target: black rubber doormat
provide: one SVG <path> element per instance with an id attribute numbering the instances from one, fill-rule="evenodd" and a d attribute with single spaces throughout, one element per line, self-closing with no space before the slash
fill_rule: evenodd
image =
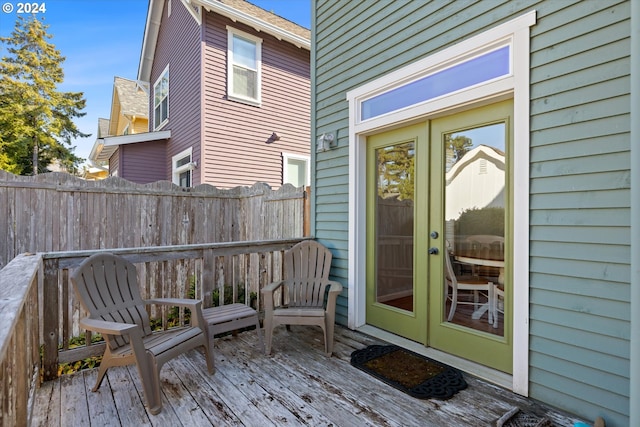
<path id="1" fill-rule="evenodd" d="M 464 389 L 468 386 L 461 372 L 449 366 L 426 357 L 394 345 L 374 345 L 355 351 L 351 354 L 351 364 L 355 367 L 396 388 L 416 398 L 423 399 L 433 398 L 443 400 L 449 399 L 459 391 Z"/>

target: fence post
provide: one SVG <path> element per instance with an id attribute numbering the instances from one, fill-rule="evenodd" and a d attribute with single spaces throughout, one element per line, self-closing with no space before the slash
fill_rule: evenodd
<path id="1" fill-rule="evenodd" d="M 311 237 L 311 186 L 306 186 L 303 195 L 303 237 Z"/>
<path id="2" fill-rule="evenodd" d="M 58 259 L 45 259 L 44 264 L 43 303 L 43 342 L 44 346 L 42 355 L 43 379 L 45 381 L 56 379 L 58 374 L 59 313 L 58 264 Z"/>
<path id="3" fill-rule="evenodd" d="M 213 291 L 215 287 L 215 262 L 216 258 L 213 253 L 213 249 L 204 249 L 202 252 L 202 263 L 201 286 L 203 304 L 203 308 L 207 308 L 213 306 Z"/>

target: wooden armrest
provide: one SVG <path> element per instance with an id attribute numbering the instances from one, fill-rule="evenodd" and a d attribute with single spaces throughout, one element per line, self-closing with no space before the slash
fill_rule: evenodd
<path id="1" fill-rule="evenodd" d="M 84 318 L 80 320 L 80 326 L 86 329 L 103 334 L 114 335 L 126 335 L 140 328 L 137 324 L 114 322 L 90 318 Z"/>

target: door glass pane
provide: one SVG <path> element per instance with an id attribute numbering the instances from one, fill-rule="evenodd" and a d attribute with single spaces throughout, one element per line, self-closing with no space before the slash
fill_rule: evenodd
<path id="1" fill-rule="evenodd" d="M 414 311 L 413 268 L 414 201 L 414 170 L 415 142 L 408 142 L 376 149 L 376 162 L 377 166 L 376 185 L 377 192 L 375 212 L 376 217 L 376 302 L 392 306 L 409 311 Z"/>
<path id="2" fill-rule="evenodd" d="M 182 187 L 191 187 L 191 170 L 189 170 L 179 174 L 179 185 Z"/>
<path id="3" fill-rule="evenodd" d="M 505 146 L 505 123 L 499 123 L 451 133 L 444 135 L 445 177 L 445 236 L 449 259 L 445 261 L 445 318 L 449 321 L 464 326 L 502 336 L 504 332 L 504 248 L 505 226 L 505 185 L 507 174 Z"/>

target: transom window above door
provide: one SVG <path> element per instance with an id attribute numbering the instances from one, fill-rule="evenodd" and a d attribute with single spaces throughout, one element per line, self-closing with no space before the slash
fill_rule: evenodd
<path id="1" fill-rule="evenodd" d="M 439 70 L 433 70 L 423 76 L 365 100 L 361 104 L 361 120 L 365 120 L 421 103 L 477 85 L 507 76 L 511 74 L 510 58 L 511 54 L 510 45 L 504 45 L 467 59 L 458 61 Z"/>
<path id="2" fill-rule="evenodd" d="M 227 56 L 228 60 L 227 69 L 227 95 L 229 99 L 255 105 L 260 105 L 261 101 L 261 50 L 262 40 L 256 37 L 227 26 L 228 34 L 228 52 Z"/>

